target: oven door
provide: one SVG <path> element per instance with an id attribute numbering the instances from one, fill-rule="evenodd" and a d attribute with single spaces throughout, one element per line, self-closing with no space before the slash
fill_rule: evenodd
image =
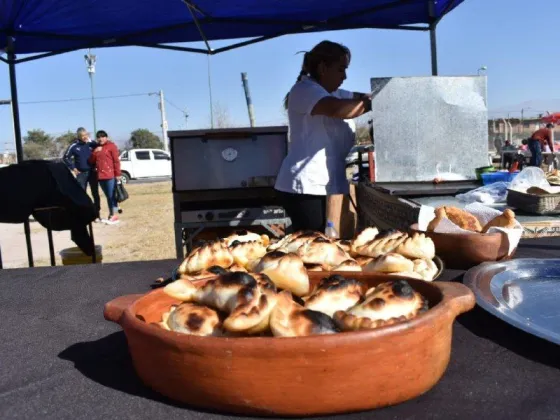
<path id="1" fill-rule="evenodd" d="M 279 132 L 223 131 L 209 132 L 192 136 L 179 136 L 172 139 L 174 191 L 229 189 L 252 187 L 269 187 L 274 185 L 276 177 L 287 151 L 287 132 Z"/>

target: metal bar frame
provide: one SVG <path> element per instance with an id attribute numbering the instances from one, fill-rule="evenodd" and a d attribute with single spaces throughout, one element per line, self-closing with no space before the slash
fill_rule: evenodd
<path id="1" fill-rule="evenodd" d="M 140 46 L 185 52 L 202 53 L 212 55 L 290 34 L 310 32 L 321 30 L 354 29 L 360 28 L 405 30 L 418 31 L 430 31 L 432 74 L 437 76 L 437 50 L 436 27 L 439 22 L 456 4 L 456 0 L 451 1 L 441 15 L 436 18 L 434 11 L 434 0 L 429 0 L 428 4 L 430 12 L 430 16 L 434 17 L 428 27 L 418 27 L 402 25 L 386 26 L 342 26 L 337 23 L 353 17 L 385 10 L 416 1 L 417 0 L 398 0 L 385 4 L 342 15 L 324 22 L 302 22 L 260 19 L 242 19 L 214 18 L 202 10 L 193 2 L 189 0 L 182 0 L 187 7 L 194 21 L 162 27 L 125 35 L 117 38 L 103 39 L 80 35 L 67 35 L 21 31 L 12 31 L 7 38 L 7 58 L 0 57 L 0 61 L 9 65 L 9 73 L 16 152 L 18 162 L 23 161 L 23 152 L 15 65 L 23 63 L 66 53 L 86 48 L 97 48 L 113 46 Z M 250 24 L 281 24 L 294 25 L 294 29 L 256 38 L 213 50 L 202 28 L 201 24 L 223 23 L 227 22 Z M 13 36 L 17 35 L 36 36 L 82 41 L 91 41 L 91 45 L 82 45 L 78 47 L 38 54 L 20 59 L 16 59 Z M 187 27 L 195 24 L 208 50 L 160 44 L 145 44 L 132 41 L 133 38 Z M 24 222 L 29 266 L 34 267 L 30 233 L 29 220 Z M 205 18 L 197 19 L 196 13 L 202 14 Z M 93 230 L 90 223 L 90 232 L 93 244 Z M 95 248 L 91 261 L 96 262 Z M 2 264 L 0 254 L 0 269 Z"/>
<path id="2" fill-rule="evenodd" d="M 11 100 L 13 120 L 17 162 L 20 163 L 23 161 L 23 149 L 21 133 L 18 94 L 17 87 L 15 55 L 14 51 L 13 38 L 9 36 L 7 42 L 8 61 L 11 96 Z M 24 228 L 29 267 L 33 267 L 34 265 L 29 219 L 24 221 Z"/>
<path id="3" fill-rule="evenodd" d="M 432 76 L 437 76 L 438 74 L 437 46 L 436 28 L 438 23 L 435 12 L 435 4 L 436 0 L 429 0 L 428 5 L 428 9 L 430 20 L 431 20 L 429 28 L 430 36 L 430 44 L 431 60 Z M 453 4 L 455 0 L 452 0 L 449 4 Z"/>

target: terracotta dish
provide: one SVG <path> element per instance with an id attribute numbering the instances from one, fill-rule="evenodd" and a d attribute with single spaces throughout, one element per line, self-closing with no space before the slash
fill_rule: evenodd
<path id="1" fill-rule="evenodd" d="M 435 245 L 437 255 L 442 259 L 445 264 L 446 268 L 467 270 L 484 262 L 492 262 L 508 260 L 515 254 L 515 249 L 511 256 L 507 256 L 508 248 L 508 242 L 506 236 L 497 232 L 484 234 L 480 233 L 466 234 L 427 232 L 419 230 L 417 223 L 410 226 L 410 232 L 420 232 L 431 238 Z"/>
<path id="2" fill-rule="evenodd" d="M 460 314 L 472 309 L 475 303 L 474 295 L 467 287 L 459 283 L 431 282 L 407 279 L 410 285 L 428 299 L 431 309 L 411 320 L 372 330 L 296 338 L 252 337 L 227 338 L 193 336 L 165 330 L 149 323 L 160 321 L 163 312 L 177 302 L 158 289 L 147 294 L 122 296 L 106 304 L 104 314 L 106 319 L 120 324 L 126 335 L 132 360 L 138 375 L 147 386 L 172 399 L 200 408 L 247 415 L 274 416 L 305 416 L 362 411 L 395 404 L 414 398 L 430 390 L 444 374 L 450 358 L 453 320 Z M 396 277 L 376 274 L 352 273 L 351 277 L 361 281 L 371 287 Z M 309 273 L 313 286 L 329 273 Z"/>

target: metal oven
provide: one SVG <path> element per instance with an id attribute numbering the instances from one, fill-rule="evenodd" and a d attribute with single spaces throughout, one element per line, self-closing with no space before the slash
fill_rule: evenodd
<path id="1" fill-rule="evenodd" d="M 185 245 L 190 252 L 195 237 L 207 228 L 261 227 L 273 235 L 278 235 L 275 225 L 290 226 L 290 221 L 283 209 L 276 204 L 274 185 L 278 171 L 287 152 L 288 142 L 288 127 L 270 127 L 173 131 L 168 132 L 171 150 L 176 252 L 178 258 L 183 258 Z"/>

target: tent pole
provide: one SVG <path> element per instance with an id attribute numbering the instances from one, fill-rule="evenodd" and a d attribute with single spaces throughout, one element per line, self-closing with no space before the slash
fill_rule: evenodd
<path id="1" fill-rule="evenodd" d="M 428 12 L 430 19 L 429 31 L 430 33 L 430 44 L 431 58 L 432 76 L 438 76 L 437 48 L 436 29 L 437 25 L 437 21 L 435 9 L 435 4 L 436 0 L 429 0 L 428 5 Z"/>
<path id="2" fill-rule="evenodd" d="M 430 28 L 430 39 L 431 59 L 432 75 L 437 77 L 438 73 L 438 67 L 437 50 L 436 27 L 436 25 L 431 25 Z"/>
<path id="3" fill-rule="evenodd" d="M 10 37 L 8 40 L 9 50 L 7 55 L 8 57 L 8 61 L 11 95 L 11 99 L 13 119 L 14 133 L 16 148 L 17 164 L 23 162 L 23 153 L 20 121 L 18 95 L 17 88 L 15 62 L 16 57 L 13 51 L 13 41 Z M 29 219 L 24 221 L 24 228 L 28 258 L 29 268 L 34 266 Z"/>

